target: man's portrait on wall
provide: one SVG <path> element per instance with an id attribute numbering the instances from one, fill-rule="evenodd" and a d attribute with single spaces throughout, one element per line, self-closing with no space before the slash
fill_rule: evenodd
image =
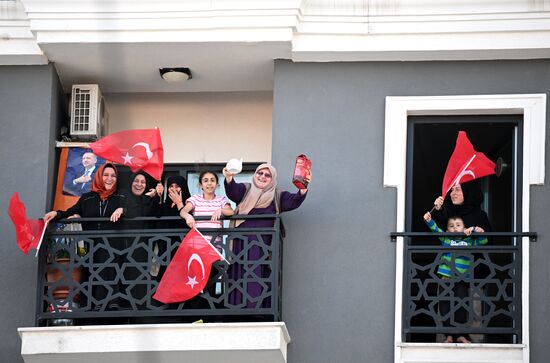
<path id="1" fill-rule="evenodd" d="M 68 153 L 67 164 L 64 177 L 63 190 L 63 195 L 79 196 L 91 190 L 92 183 L 95 173 L 100 166 L 105 163 L 105 160 L 96 156 L 91 149 L 75 148 L 70 148 Z"/>

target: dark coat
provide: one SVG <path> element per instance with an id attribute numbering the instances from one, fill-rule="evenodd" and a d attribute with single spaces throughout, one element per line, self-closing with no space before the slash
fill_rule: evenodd
<path id="1" fill-rule="evenodd" d="M 173 175 L 168 178 L 166 184 L 166 188 L 169 188 L 171 184 L 175 183 L 180 186 L 181 190 L 183 204 L 185 205 L 188 198 L 190 198 L 190 194 L 189 189 L 187 185 L 187 180 L 183 176 L 179 175 Z M 176 205 L 172 206 L 173 202 L 168 195 L 166 199 L 160 207 L 157 215 L 162 217 L 167 216 L 181 216 Z M 184 220 L 183 219 L 175 221 L 166 221 L 157 223 L 157 228 L 188 228 Z"/>
<path id="2" fill-rule="evenodd" d="M 156 216 L 158 212 L 157 211 L 160 206 L 160 199 L 157 195 L 150 197 L 144 194 L 140 196 L 136 196 L 130 191 L 122 191 L 121 195 L 122 194 L 126 197 L 127 203 L 127 209 L 124 217 L 127 218 L 141 217 Z"/>
<path id="3" fill-rule="evenodd" d="M 126 208 L 127 204 L 126 198 L 122 194 L 114 193 L 108 197 L 105 201 L 102 202 L 97 192 L 89 192 L 82 195 L 77 202 L 77 203 L 65 211 L 57 211 L 56 219 L 61 219 L 66 218 L 72 215 L 77 214 L 84 218 L 105 217 L 109 218 L 116 209 L 121 208 Z M 105 223 L 89 222 L 91 223 L 82 223 L 83 229 L 93 229 L 94 227 L 98 229 L 106 228 Z"/>

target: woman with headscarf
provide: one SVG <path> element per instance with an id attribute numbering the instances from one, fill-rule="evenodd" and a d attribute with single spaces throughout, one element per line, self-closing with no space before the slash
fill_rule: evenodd
<path id="1" fill-rule="evenodd" d="M 156 227 L 162 229 L 184 229 L 188 228 L 184 220 L 180 219 L 180 212 L 176 201 L 180 200 L 186 201 L 190 196 L 186 178 L 180 175 L 170 175 L 166 181 L 166 186 L 168 190 L 166 200 L 158 207 L 157 217 L 178 217 L 177 219 L 166 221 L 160 221 L 156 222 Z M 151 270 L 151 275 L 161 277 L 168 264 L 172 259 L 176 252 L 175 245 L 181 242 L 180 234 L 173 233 L 169 241 L 162 240 L 155 244 L 154 249 L 155 256 Z M 170 194 L 178 196 L 178 200 L 172 201 Z M 163 257 L 169 250 L 170 258 Z"/>
<path id="2" fill-rule="evenodd" d="M 176 203 L 179 199 L 185 204 L 190 195 L 189 189 L 187 185 L 187 180 L 183 176 L 179 175 L 173 175 L 167 178 L 166 185 L 168 189 L 168 194 L 166 199 L 162 205 L 160 210 L 161 216 L 180 216 L 180 212 Z M 179 220 L 175 223 L 171 223 L 171 226 L 177 227 L 180 226 L 187 226 Z M 174 202 L 170 196 L 170 192 L 179 197 L 178 200 L 175 201 Z"/>
<path id="3" fill-rule="evenodd" d="M 235 215 L 250 215 L 273 214 L 290 211 L 299 207 L 305 199 L 308 189 L 300 189 L 296 194 L 277 189 L 277 171 L 271 164 L 265 163 L 258 166 L 252 178 L 252 183 L 238 183 L 233 179 L 234 175 L 224 168 L 223 173 L 225 177 L 224 183 L 227 197 L 237 204 Z M 271 272 L 268 265 L 261 264 L 252 271 L 246 271 L 249 267 L 237 262 L 230 266 L 229 273 L 231 279 L 237 281 L 246 276 L 255 275 L 259 278 L 267 278 Z M 261 236 L 261 242 L 258 235 L 248 235 L 248 252 L 247 257 L 248 261 L 263 260 L 270 257 L 264 256 L 264 249 L 259 246 L 263 244 L 271 245 L 271 236 Z M 246 288 L 250 300 L 246 301 L 246 306 L 251 308 L 256 307 L 270 307 L 270 301 L 258 301 L 264 289 L 259 282 L 248 282 Z M 274 223 L 273 219 L 249 219 L 232 221 L 231 225 L 237 228 L 250 228 L 273 227 Z M 242 239 L 233 239 L 231 249 L 236 256 L 243 250 L 245 244 Z M 244 296 L 238 290 L 234 290 L 229 297 L 230 304 L 241 304 Z"/>
<path id="4" fill-rule="evenodd" d="M 122 195 L 117 193 L 117 183 L 118 173 L 116 167 L 110 163 L 106 163 L 100 167 L 94 177 L 91 189 L 91 192 L 85 193 L 80 197 L 76 204 L 65 211 L 50 211 L 44 215 L 44 220 L 49 221 L 53 219 L 108 217 L 111 222 L 118 222 L 125 211 L 126 205 L 126 198 Z M 109 246 L 101 247 L 93 249 L 93 259 L 94 267 L 100 269 L 99 275 L 104 280 L 95 286 L 92 286 L 92 295 L 97 301 L 105 300 L 109 294 L 109 290 L 111 290 L 111 295 L 116 295 L 117 285 L 112 285 L 112 281 L 117 281 L 117 273 L 115 268 L 102 268 L 100 265 L 109 261 L 110 257 L 109 249 L 119 249 L 121 243 L 125 243 L 119 238 L 109 238 Z M 93 229 L 112 229 L 107 222 L 82 222 L 82 228 L 86 230 Z M 97 309 L 102 309 L 114 310 L 118 309 L 118 302 L 116 298 L 108 301 L 102 306 L 93 306 Z M 104 243 L 103 239 L 99 238 L 92 242 L 98 246 Z M 108 288 L 104 285 L 109 285 Z"/>
<path id="5" fill-rule="evenodd" d="M 158 183 L 156 187 L 152 188 L 147 191 L 147 178 L 144 172 L 138 171 L 137 173 L 133 173 L 130 177 L 130 191 L 124 191 L 121 193 L 127 197 L 127 210 L 125 214 L 125 218 L 145 217 L 157 215 L 157 210 L 160 206 L 161 202 L 160 198 L 163 194 L 164 188 L 161 183 Z"/>
<path id="6" fill-rule="evenodd" d="M 81 218 L 104 217 L 109 217 L 111 222 L 117 222 L 124 213 L 126 206 L 126 198 L 122 195 L 117 193 L 117 180 L 118 174 L 117 170 L 113 164 L 107 163 L 101 166 L 95 175 L 91 188 L 91 192 L 85 193 L 78 199 L 77 203 L 65 211 L 50 211 L 44 215 L 45 222 L 55 219 L 61 219 L 71 217 Z M 91 229 L 94 224 L 98 230 L 108 225 L 104 223 L 98 223 L 92 224 L 88 223 L 83 225 L 83 229 Z"/>
<path id="7" fill-rule="evenodd" d="M 434 209 L 432 217 L 438 226 L 447 226 L 449 218 L 458 220 L 462 219 L 464 228 L 479 232 L 492 232 L 492 227 L 486 212 L 481 209 L 481 205 L 483 201 L 483 196 L 481 189 L 476 181 L 471 181 L 466 183 L 453 186 L 447 195 L 445 199 L 441 196 L 434 201 Z M 470 282 L 464 280 L 460 273 L 455 273 L 458 277 L 452 278 L 444 277 L 442 280 L 452 283 L 451 288 L 454 298 L 464 300 L 468 309 L 460 309 L 451 314 L 454 321 L 464 325 L 467 322 L 469 313 L 467 311 L 473 309 L 473 304 L 469 297 Z M 467 334 L 458 333 L 456 334 L 447 334 L 442 342 L 449 343 L 470 343 L 473 339 Z M 448 300 L 442 299 L 439 306 L 441 316 L 446 316 L 450 310 L 450 305 Z M 475 268 L 475 277 L 480 278 L 490 273 L 481 265 Z M 448 291 L 448 287 L 439 287 L 439 293 L 444 294 Z M 443 324 L 450 327 L 450 320 L 445 320 Z"/>
<path id="8" fill-rule="evenodd" d="M 126 196 L 127 202 L 127 209 L 123 223 L 125 229 L 146 229 L 154 227 L 154 222 L 148 221 L 139 221 L 131 220 L 131 218 L 156 216 L 161 206 L 161 197 L 164 189 L 162 183 L 157 183 L 155 188 L 147 189 L 147 178 L 145 172 L 139 171 L 130 175 L 130 189 L 121 192 Z M 138 302 L 142 300 L 148 292 L 147 285 L 150 279 L 146 277 L 144 272 L 150 265 L 149 259 L 153 257 L 149 246 L 148 237 L 133 236 L 126 238 L 126 246 L 128 259 L 137 265 L 131 268 L 123 269 L 125 281 L 134 286 L 131 289 L 127 290 L 133 301 Z"/>
<path id="9" fill-rule="evenodd" d="M 481 209 L 481 205 L 483 201 L 483 195 L 477 181 L 471 181 L 466 183 L 453 186 L 447 195 L 445 199 L 441 196 L 434 201 L 434 209 L 432 217 L 438 225 L 446 225 L 448 218 L 454 216 L 459 216 L 463 219 L 465 227 L 480 227 L 486 232 L 491 232 L 492 228 L 486 212 Z"/>

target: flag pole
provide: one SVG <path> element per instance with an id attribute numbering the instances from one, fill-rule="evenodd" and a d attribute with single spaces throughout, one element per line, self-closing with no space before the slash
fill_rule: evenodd
<path id="1" fill-rule="evenodd" d="M 42 231 L 40 239 L 38 244 L 36 250 L 35 258 L 38 257 L 39 252 L 41 245 L 42 244 L 46 229 L 49 223 L 49 221 L 47 221 L 46 223 L 45 221 L 44 227 Z"/>
<path id="2" fill-rule="evenodd" d="M 193 227 L 198 234 L 207 241 L 210 246 L 225 262 L 229 264 L 229 263 L 221 253 L 213 246 L 211 242 L 209 242 L 201 232 L 195 227 Z"/>

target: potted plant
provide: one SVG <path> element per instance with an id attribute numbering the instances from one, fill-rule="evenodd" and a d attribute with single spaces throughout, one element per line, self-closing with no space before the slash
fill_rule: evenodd
<path id="1" fill-rule="evenodd" d="M 81 266 L 71 266 L 72 256 L 77 256 L 77 251 L 80 255 L 81 250 L 76 251 L 77 242 L 73 247 L 69 238 L 50 238 L 48 245 L 48 251 L 47 270 L 46 277 L 49 284 L 58 283 L 60 286 L 55 286 L 52 295 L 55 300 L 67 300 L 71 289 L 74 290 L 77 285 L 81 282 L 82 274 L 82 270 Z M 78 300 L 78 294 L 76 294 L 72 300 Z M 62 225 L 59 229 L 67 228 Z M 72 248 L 76 249 L 71 253 Z"/>
<path id="2" fill-rule="evenodd" d="M 70 290 L 69 286 L 80 283 L 82 274 L 81 267 L 73 267 L 69 274 L 67 273 L 69 270 L 71 261 L 70 257 L 57 257 L 54 262 L 48 264 L 47 275 L 47 281 L 50 283 L 55 283 L 61 280 L 61 283 L 66 283 L 67 285 L 56 286 L 52 294 L 55 300 L 66 300 L 69 294 Z M 67 277 L 68 275 L 71 276 L 72 284 Z M 79 295 L 75 295 L 75 299 L 77 299 Z"/>

